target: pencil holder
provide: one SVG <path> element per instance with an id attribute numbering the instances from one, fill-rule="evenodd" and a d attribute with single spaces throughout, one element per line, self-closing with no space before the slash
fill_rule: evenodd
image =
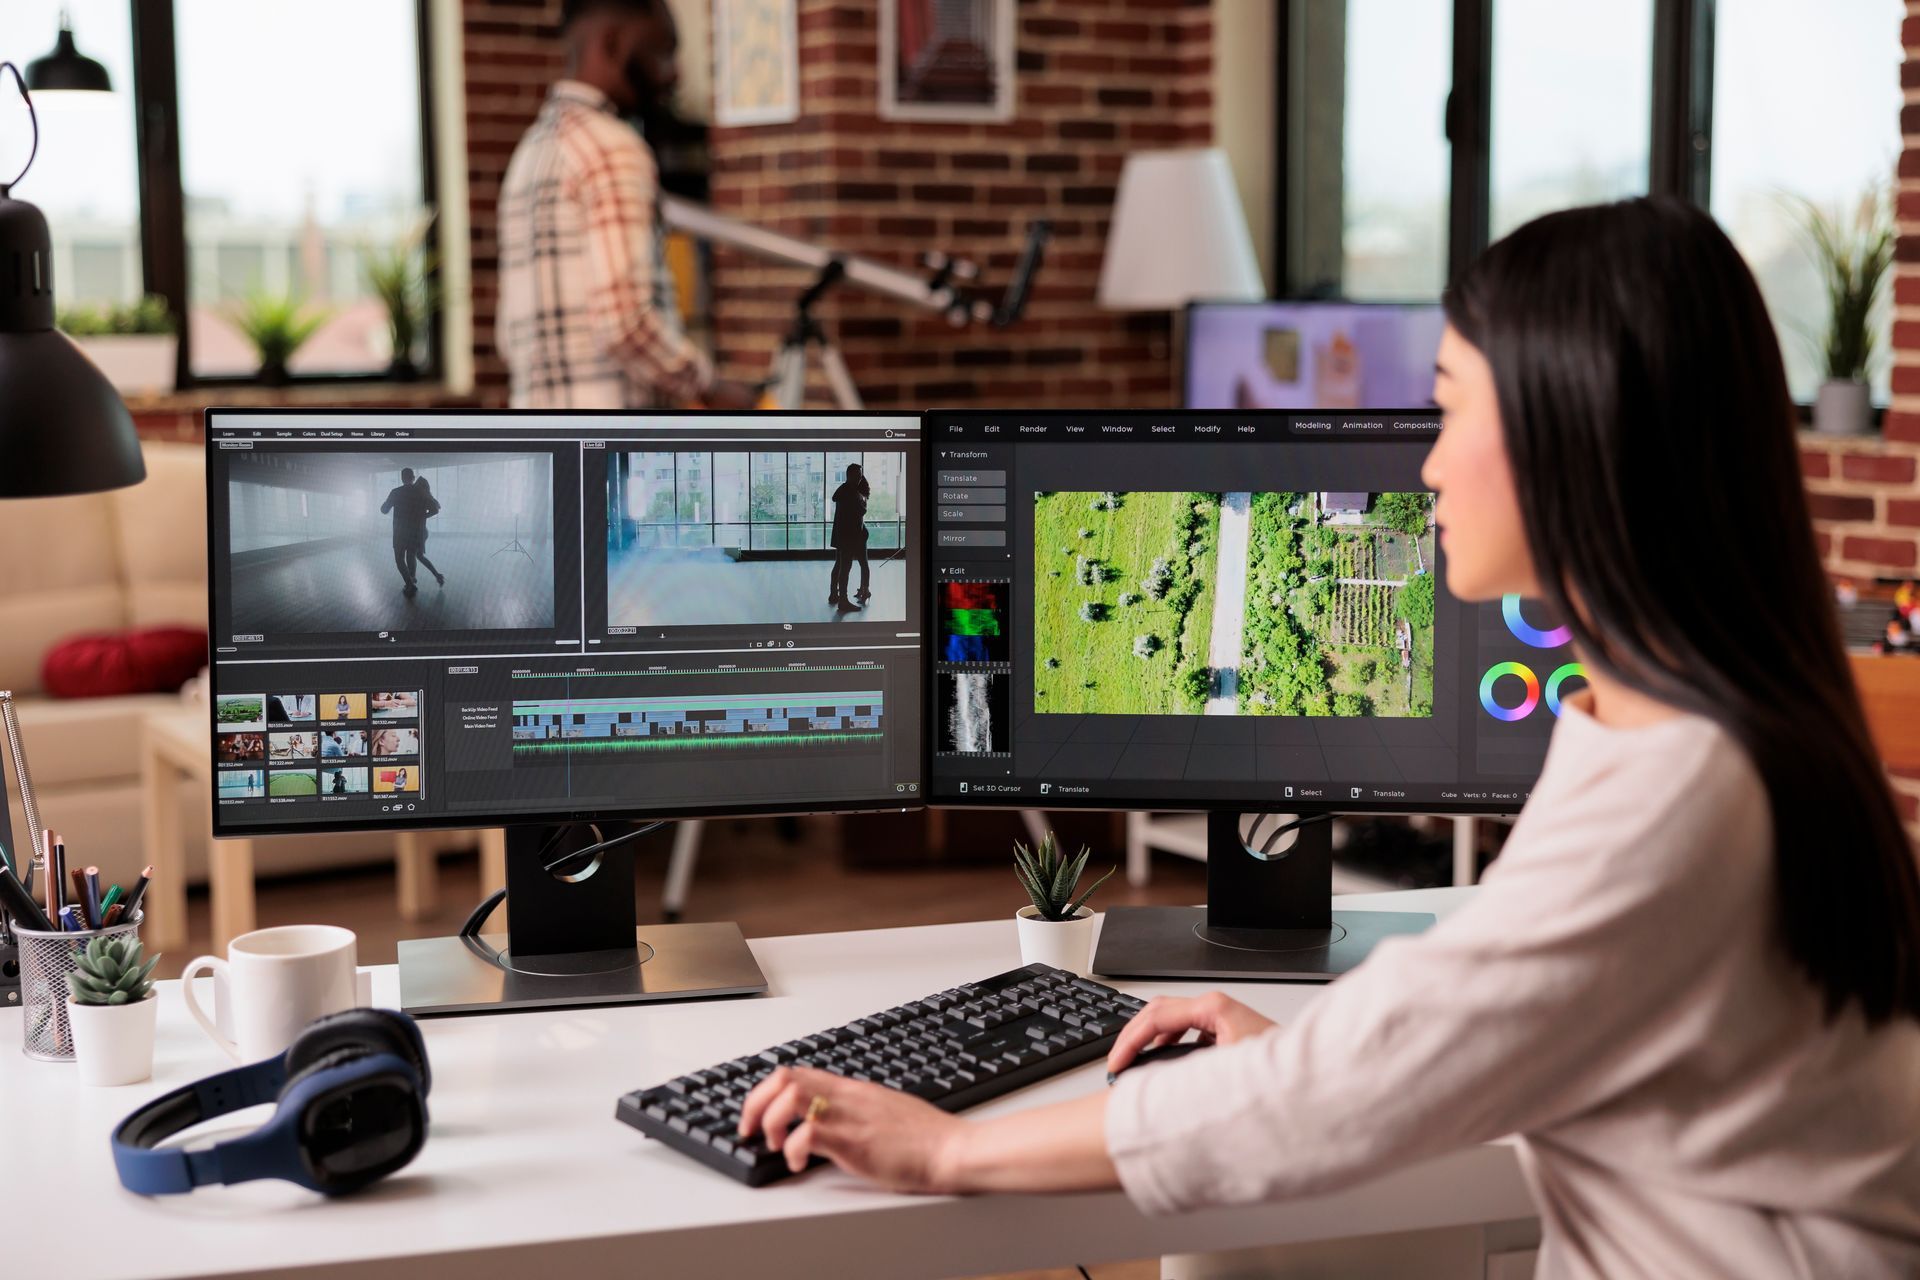
<path id="1" fill-rule="evenodd" d="M 144 912 L 130 921 L 103 929 L 74 932 L 40 932 L 17 927 L 24 1026 L 23 1052 L 31 1058 L 47 1061 L 73 1061 L 75 1054 L 67 1007 L 69 991 L 68 976 L 77 970 L 79 953 L 95 938 L 113 938 L 136 935 L 144 916 Z"/>

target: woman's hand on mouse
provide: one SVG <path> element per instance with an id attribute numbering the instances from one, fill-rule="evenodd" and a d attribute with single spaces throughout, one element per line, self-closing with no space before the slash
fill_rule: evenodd
<path id="1" fill-rule="evenodd" d="M 789 1168 L 798 1173 L 817 1154 L 848 1171 L 890 1189 L 905 1192 L 940 1192 L 953 1190 L 949 1154 L 965 1122 L 912 1095 L 874 1083 L 858 1081 L 813 1068 L 783 1066 L 751 1090 L 744 1103 L 739 1130 L 743 1137 L 762 1132 L 769 1147 L 785 1153 Z"/>
<path id="2" fill-rule="evenodd" d="M 1188 1030 L 1199 1030 L 1202 1041 L 1226 1045 L 1253 1037 L 1278 1024 L 1219 991 L 1196 997 L 1163 997 L 1152 1000 L 1122 1028 L 1107 1058 L 1107 1070 L 1115 1074 L 1127 1068 L 1142 1051 L 1177 1042 Z"/>

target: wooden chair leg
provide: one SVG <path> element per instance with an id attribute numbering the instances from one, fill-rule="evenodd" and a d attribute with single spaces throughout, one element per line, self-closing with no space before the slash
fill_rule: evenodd
<path id="1" fill-rule="evenodd" d="M 147 919 L 143 929 L 150 952 L 168 951 L 178 953 L 188 944 L 188 927 L 186 909 L 186 859 L 181 837 L 177 771 L 149 745 L 143 748 L 142 767 L 144 847 L 146 859 L 156 870 L 142 903 Z"/>
<path id="2" fill-rule="evenodd" d="M 253 841 L 246 839 L 213 840 L 210 855 L 210 886 L 213 944 L 213 953 L 224 954 L 233 938 L 256 929 Z"/>
<path id="3" fill-rule="evenodd" d="M 438 907 L 438 880 L 436 856 L 425 835 L 413 832 L 401 832 L 396 837 L 395 847 L 398 905 L 402 919 L 410 922 L 422 920 L 432 915 Z"/>

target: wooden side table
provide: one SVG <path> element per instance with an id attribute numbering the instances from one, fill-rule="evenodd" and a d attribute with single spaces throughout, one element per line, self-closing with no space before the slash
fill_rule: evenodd
<path id="1" fill-rule="evenodd" d="M 197 783 L 210 809 L 214 787 L 211 743 L 205 710 L 195 707 L 153 714 L 145 721 L 142 763 L 145 850 L 156 874 L 144 901 L 148 920 L 146 931 L 150 949 L 178 950 L 187 943 L 186 858 L 180 837 L 179 782 L 190 779 Z M 212 951 L 223 954 L 232 938 L 256 928 L 253 839 L 212 840 L 209 861 L 209 884 L 212 914 Z M 426 833 L 398 832 L 394 844 L 399 915 L 410 922 L 432 915 L 439 903 L 435 840 Z"/>

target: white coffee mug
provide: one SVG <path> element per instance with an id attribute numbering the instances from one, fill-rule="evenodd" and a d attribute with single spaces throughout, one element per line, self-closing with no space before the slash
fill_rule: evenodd
<path id="1" fill-rule="evenodd" d="M 295 925 L 258 930 L 233 939 L 226 959 L 210 955 L 195 958 L 182 972 L 182 992 L 190 1013 L 211 1038 L 239 1062 L 250 1063 L 283 1053 L 306 1024 L 324 1015 L 350 1009 L 356 1006 L 356 937 L 350 930 L 330 925 Z M 201 1007 L 195 996 L 195 978 L 202 972 L 212 972 L 225 980 L 224 1022 L 230 1022 L 234 1037 L 229 1039 Z"/>

